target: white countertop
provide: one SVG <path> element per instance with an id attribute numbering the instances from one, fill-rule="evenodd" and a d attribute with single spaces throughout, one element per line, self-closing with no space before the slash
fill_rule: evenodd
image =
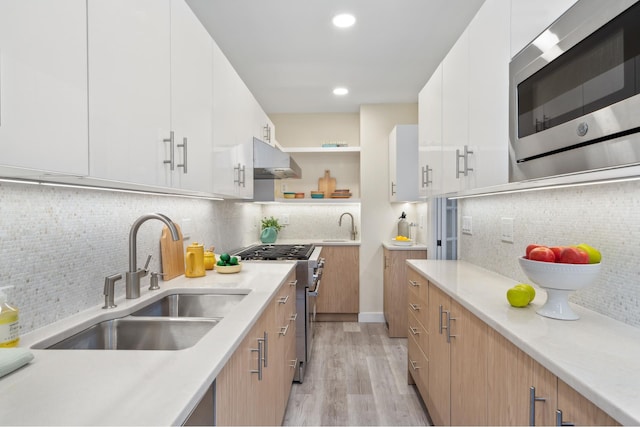
<path id="1" fill-rule="evenodd" d="M 232 294 L 237 290 L 250 290 L 247 296 L 218 324 L 193 347 L 178 351 L 74 350 L 32 350 L 35 357 L 30 364 L 0 379 L 0 425 L 173 425 L 183 423 L 266 306 L 269 300 L 295 266 L 295 261 L 244 263 L 242 271 L 236 274 L 220 274 L 210 270 L 203 278 L 187 278 L 182 276 L 160 284 L 161 290 L 149 291 L 143 285 L 141 298 L 132 300 L 116 299 L 117 308 L 106 310 L 101 309 L 102 304 L 21 337 L 20 347 L 28 347 L 70 328 L 80 331 L 97 319 L 104 320 L 127 315 L 149 302 L 179 291 L 199 293 L 210 289 Z M 100 293 L 102 288 L 96 288 L 96 293 Z"/>
<path id="2" fill-rule="evenodd" d="M 580 316 L 579 320 L 571 321 L 556 320 L 537 315 L 536 311 L 546 300 L 546 292 L 537 287 L 535 300 L 527 308 L 512 308 L 506 300 L 506 291 L 518 282 L 463 261 L 410 260 L 406 262 L 483 321 L 496 330 L 554 374 L 624 425 L 640 425 L 640 329 L 633 327 L 573 304 L 572 309 Z"/>
<path id="3" fill-rule="evenodd" d="M 313 244 L 317 246 L 361 246 L 361 240 L 338 239 L 340 238 L 333 239 L 329 238 L 325 239 L 282 239 L 278 238 L 274 244 Z M 259 241 L 255 244 L 261 244 Z"/>

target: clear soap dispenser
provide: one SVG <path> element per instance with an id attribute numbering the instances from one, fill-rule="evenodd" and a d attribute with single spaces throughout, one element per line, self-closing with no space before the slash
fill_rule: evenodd
<path id="1" fill-rule="evenodd" d="M 7 297 L 0 287 L 0 348 L 7 347 L 16 347 L 19 342 L 19 333 L 18 310 L 6 303 Z"/>
<path id="2" fill-rule="evenodd" d="M 403 236 L 407 238 L 410 238 L 410 233 L 409 224 L 406 219 L 406 213 L 402 211 L 401 217 L 399 218 L 397 234 L 399 236 Z"/>

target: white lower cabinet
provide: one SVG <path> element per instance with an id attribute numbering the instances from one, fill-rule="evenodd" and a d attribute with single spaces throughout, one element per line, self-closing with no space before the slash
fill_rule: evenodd
<path id="1" fill-rule="evenodd" d="M 0 165 L 82 176 L 88 175 L 87 112 L 87 41 L 86 0 L 62 0 L 53 2 L 45 0 L 2 0 L 0 7 Z"/>

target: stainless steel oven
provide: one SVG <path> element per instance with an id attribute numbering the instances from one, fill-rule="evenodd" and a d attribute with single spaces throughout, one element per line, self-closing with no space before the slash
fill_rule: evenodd
<path id="1" fill-rule="evenodd" d="M 640 161 L 640 1 L 636 0 L 580 0 L 512 59 L 510 66 L 510 182 L 527 179 L 635 164 Z"/>
<path id="2" fill-rule="evenodd" d="M 320 291 L 324 260 L 320 256 L 321 248 L 310 244 L 304 245 L 280 245 L 270 244 L 268 245 L 257 245 L 246 248 L 240 251 L 235 251 L 234 255 L 240 256 L 243 261 L 264 262 L 283 260 L 296 260 L 296 277 L 297 281 L 296 298 L 296 308 L 297 312 L 296 323 L 296 355 L 298 364 L 293 381 L 303 382 L 306 367 L 311 359 L 312 354 L 317 297 Z"/>

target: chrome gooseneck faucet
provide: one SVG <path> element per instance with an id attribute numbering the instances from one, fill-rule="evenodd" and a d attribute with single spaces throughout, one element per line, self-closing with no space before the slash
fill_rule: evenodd
<path id="1" fill-rule="evenodd" d="M 131 227 L 129 238 L 129 270 L 126 274 L 126 299 L 134 299 L 140 297 L 140 278 L 146 276 L 148 272 L 147 268 L 150 259 L 147 259 L 147 266 L 141 269 L 137 269 L 137 232 L 141 225 L 148 220 L 155 219 L 162 221 L 170 230 L 173 241 L 179 240 L 179 234 L 172 220 L 163 214 L 155 213 L 151 213 L 142 216 L 135 220 Z"/>
<path id="2" fill-rule="evenodd" d="M 339 226 L 341 226 L 343 216 L 346 215 L 350 216 L 352 225 L 350 235 L 351 233 L 351 240 L 356 240 L 357 234 L 357 228 L 356 230 L 354 219 L 352 214 L 347 212 L 343 213 L 342 213 L 339 219 Z"/>

